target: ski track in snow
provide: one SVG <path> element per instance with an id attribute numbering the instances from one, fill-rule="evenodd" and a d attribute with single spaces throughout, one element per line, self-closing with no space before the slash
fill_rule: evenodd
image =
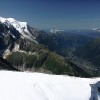
<path id="1" fill-rule="evenodd" d="M 88 78 L 80 78 L 67 76 L 61 75 L 51 75 L 39 73 L 35 73 L 21 72 L 3 71 L 0 71 L 0 99 L 3 100 L 100 100 L 100 81 L 99 83 L 100 78 L 96 78 L 92 79 Z"/>

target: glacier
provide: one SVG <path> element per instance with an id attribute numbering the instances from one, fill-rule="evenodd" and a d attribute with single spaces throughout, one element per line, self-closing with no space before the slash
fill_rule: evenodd
<path id="1" fill-rule="evenodd" d="M 18 21 L 13 18 L 6 18 L 0 17 L 0 21 L 3 25 L 4 24 L 9 28 L 11 26 L 12 26 L 20 33 L 22 38 L 25 38 L 35 42 L 36 43 L 38 43 L 35 39 L 34 35 L 33 37 L 32 35 L 28 29 L 28 25 L 27 22 L 22 22 Z"/>

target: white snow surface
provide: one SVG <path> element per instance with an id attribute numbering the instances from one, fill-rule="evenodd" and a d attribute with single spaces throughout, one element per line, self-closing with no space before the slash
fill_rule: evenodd
<path id="1" fill-rule="evenodd" d="M 23 39 L 23 37 L 31 40 L 35 42 L 36 43 L 38 42 L 34 40 L 35 38 L 35 36 L 34 38 L 28 30 L 28 29 L 27 25 L 28 26 L 27 22 L 22 22 L 18 21 L 13 18 L 6 18 L 0 17 L 0 22 L 7 25 L 8 29 L 10 26 L 10 25 L 14 27 L 22 36 Z"/>
<path id="2" fill-rule="evenodd" d="M 60 75 L 51 75 L 39 73 L 18 72 L 4 71 L 0 71 L 0 99 L 3 100 L 94 100 L 89 98 L 91 98 L 91 88 L 90 84 L 94 84 L 95 89 L 94 89 L 93 93 L 98 93 L 97 95 L 97 99 L 93 99 L 96 100 L 100 100 L 100 97 L 95 85 L 100 79 L 100 78 L 94 79 L 82 78 L 72 77 Z M 100 84 L 99 85 L 100 87 Z"/>

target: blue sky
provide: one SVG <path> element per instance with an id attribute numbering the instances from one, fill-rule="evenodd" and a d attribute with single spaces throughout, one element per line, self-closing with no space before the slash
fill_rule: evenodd
<path id="1" fill-rule="evenodd" d="M 89 29 L 95 27 L 100 28 L 100 0 L 0 0 L 0 16 L 3 17 L 12 17 L 20 21 L 26 21 L 33 27 L 40 29 L 48 29 L 55 28 L 67 30 L 68 29 Z"/>

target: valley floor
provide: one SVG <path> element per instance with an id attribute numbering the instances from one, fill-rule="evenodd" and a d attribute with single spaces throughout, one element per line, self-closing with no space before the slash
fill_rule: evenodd
<path id="1" fill-rule="evenodd" d="M 59 75 L 51 75 L 39 73 L 35 73 L 21 72 L 3 71 L 0 71 L 0 99 L 3 100 L 100 100 L 100 81 L 99 83 L 100 78 L 88 79 L 90 78 L 80 78 L 67 76 Z"/>

